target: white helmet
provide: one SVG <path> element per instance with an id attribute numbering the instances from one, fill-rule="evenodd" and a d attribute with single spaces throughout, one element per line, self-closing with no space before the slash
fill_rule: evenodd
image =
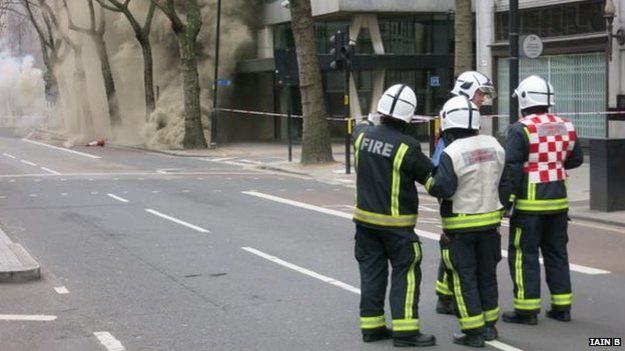
<path id="1" fill-rule="evenodd" d="M 537 75 L 533 75 L 524 79 L 515 90 L 514 94 L 511 96 L 518 98 L 520 111 L 531 107 L 538 106 L 550 107 L 555 105 L 554 97 L 555 93 L 553 86 L 545 79 Z"/>
<path id="2" fill-rule="evenodd" d="M 479 110 L 475 104 L 465 96 L 457 96 L 448 100 L 441 111 L 441 119 L 442 117 L 441 128 L 444 131 L 450 129 L 462 129 L 479 130 L 480 126 L 480 115 Z"/>
<path id="3" fill-rule="evenodd" d="M 457 78 L 451 93 L 457 96 L 464 96 L 472 100 L 476 91 L 479 90 L 487 94 L 492 98 L 495 98 L 496 92 L 494 85 L 490 79 L 485 75 L 476 71 L 466 71 Z"/>
<path id="4" fill-rule="evenodd" d="M 417 99 L 413 90 L 405 84 L 397 84 L 386 90 L 379 100 L 377 110 L 380 114 L 404 121 L 404 122 L 409 123 L 413 117 L 417 104 Z"/>

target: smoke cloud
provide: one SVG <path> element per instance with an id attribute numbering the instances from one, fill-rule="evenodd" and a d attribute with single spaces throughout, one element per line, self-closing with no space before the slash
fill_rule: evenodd
<path id="1" fill-rule="evenodd" d="M 84 34 L 68 30 L 67 16 L 61 6 L 55 6 L 60 29 L 81 48 L 81 56 L 75 56 L 69 49 L 64 53 L 63 60 L 54 73 L 58 79 L 61 98 L 55 111 L 47 111 L 41 70 L 33 67 L 33 58 L 1 58 L 0 100 L 7 96 L 2 89 L 13 87 L 14 102 L 10 105 L 3 102 L 2 106 L 12 106 L 19 115 L 50 116 L 48 127 L 53 127 L 74 143 L 81 143 L 92 138 L 105 138 L 115 143 L 129 145 L 146 145 L 152 148 L 181 148 L 184 131 L 182 81 L 179 69 L 178 44 L 167 17 L 157 9 L 152 25 L 150 38 L 153 53 L 155 90 L 158 98 L 156 111 L 146 119 L 143 79 L 143 60 L 141 49 L 127 20 L 122 14 L 105 11 L 106 25 L 105 38 L 119 102 L 122 124 L 119 128 L 112 129 L 109 119 L 108 107 L 100 65 L 92 40 Z M 222 12 L 220 78 L 232 78 L 237 58 L 253 45 L 253 37 L 250 25 L 258 0 L 229 0 L 222 2 Z M 202 7 L 202 28 L 198 38 L 198 68 L 200 80 L 202 112 L 202 123 L 206 132 L 209 127 L 209 113 L 212 103 L 212 91 L 217 0 L 199 0 Z M 85 28 L 90 26 L 87 1 L 70 1 L 70 15 L 74 24 Z M 135 0 L 130 3 L 130 8 L 140 24 L 144 23 L 149 5 L 148 0 Z M 77 69 L 79 62 L 84 65 L 86 88 L 77 83 Z M 96 13 L 102 10 L 95 2 Z M 80 106 L 86 101 L 87 111 Z M 13 73 L 4 75 L 5 69 Z M 19 94 L 14 88 L 20 85 Z"/>

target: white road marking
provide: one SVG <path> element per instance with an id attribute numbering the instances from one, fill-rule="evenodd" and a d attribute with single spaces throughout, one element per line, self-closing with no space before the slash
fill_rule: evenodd
<path id="1" fill-rule="evenodd" d="M 243 194 L 254 196 L 302 208 L 336 216 L 352 220 L 352 215 L 341 211 L 332 210 L 317 206 L 296 201 L 286 199 L 271 195 L 253 191 L 244 191 Z M 605 274 L 609 274 L 612 272 L 596 268 L 569 263 L 569 267 L 571 271 L 592 275 Z M 435 233 L 418 229 L 414 230 L 419 236 L 438 241 L 441 235 Z M 502 255 L 507 258 L 507 251 L 502 249 Z"/>
<path id="2" fill-rule="evenodd" d="M 29 194 L 29 197 L 33 197 L 34 199 L 34 197 L 38 197 L 38 194 Z"/>
<path id="3" fill-rule="evenodd" d="M 30 161 L 25 160 L 21 159 L 20 162 L 21 162 L 28 165 L 33 166 L 37 166 L 37 164 Z"/>
<path id="4" fill-rule="evenodd" d="M 67 193 L 61 193 L 61 196 L 66 196 L 69 194 Z"/>
<path id="5" fill-rule="evenodd" d="M 1 315 L 0 316 L 0 320 L 9 321 L 53 321 L 57 319 L 57 316 L 51 315 L 17 315 L 3 314 Z"/>
<path id="6" fill-rule="evenodd" d="M 150 192 L 156 194 L 162 192 L 159 190 L 154 190 Z"/>
<path id="7" fill-rule="evenodd" d="M 6 199 L 6 196 L 0 196 L 0 199 Z"/>
<path id="8" fill-rule="evenodd" d="M 98 192 L 91 192 L 91 195 L 98 195 Z"/>
<path id="9" fill-rule="evenodd" d="M 242 247 L 242 249 L 256 255 L 283 266 L 314 278 L 343 289 L 360 295 L 360 289 L 332 278 L 325 276 L 307 269 L 285 261 L 278 258 L 265 253 L 256 249 L 249 247 Z"/>
<path id="10" fill-rule="evenodd" d="M 109 351 L 125 351 L 126 349 L 119 340 L 118 340 L 112 335 L 108 332 L 103 331 L 99 332 L 95 332 L 93 333 L 98 339 L 103 346 Z"/>
<path id="11" fill-rule="evenodd" d="M 58 287 L 54 287 L 54 290 L 59 294 L 69 294 L 69 290 L 64 286 L 60 286 Z"/>
<path id="12" fill-rule="evenodd" d="M 144 210 L 152 214 L 168 220 L 184 226 L 202 233 L 210 233 L 210 231 L 201 227 L 197 226 L 181 220 L 174 217 L 169 216 L 152 209 L 146 209 Z"/>
<path id="13" fill-rule="evenodd" d="M 109 193 L 106 195 L 112 198 L 121 202 L 127 203 L 130 201 L 128 200 L 113 194 Z"/>
<path id="14" fill-rule="evenodd" d="M 24 138 L 22 140 L 26 142 L 38 145 L 47 147 L 58 150 L 75 154 L 82 156 L 91 158 L 95 159 L 99 159 L 102 157 L 98 156 L 89 154 L 69 149 L 55 146 L 48 144 L 35 141 Z"/>
<path id="15" fill-rule="evenodd" d="M 16 159 L 16 157 L 12 155 L 7 153 L 3 153 L 3 155 L 13 159 Z"/>
<path id="16" fill-rule="evenodd" d="M 492 340 L 494 341 L 486 341 L 486 345 L 487 344 L 493 347 L 494 347 L 503 351 L 523 351 L 523 350 L 501 342 L 496 340 Z"/>
<path id="17" fill-rule="evenodd" d="M 61 173 L 53 170 L 49 168 L 45 167 L 41 167 L 41 169 L 52 174 L 57 175 L 61 175 Z"/>

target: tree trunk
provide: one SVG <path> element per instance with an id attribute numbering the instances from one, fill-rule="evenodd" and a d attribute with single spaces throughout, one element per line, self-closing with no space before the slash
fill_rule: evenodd
<path id="1" fill-rule="evenodd" d="M 43 60 L 46 70 L 43 76 L 46 99 L 50 104 L 54 106 L 57 104 L 59 97 L 59 89 L 58 82 L 55 75 L 54 71 L 56 65 L 54 60 L 50 56 L 47 48 L 44 43 L 41 44 L 42 56 Z"/>
<path id="2" fill-rule="evenodd" d="M 100 60 L 102 74 L 104 81 L 108 104 L 109 109 L 110 121 L 112 127 L 121 126 L 121 119 L 115 84 L 112 74 L 105 41 L 103 37 L 104 33 L 97 33 L 91 36 L 94 42 L 98 56 Z"/>
<path id="3" fill-rule="evenodd" d="M 207 142 L 205 138 L 201 121 L 200 89 L 196 53 L 196 36 L 188 34 L 189 30 L 188 27 L 178 35 L 180 49 L 181 67 L 183 83 L 185 129 L 183 141 L 183 146 L 185 149 L 198 148 L 207 148 Z"/>
<path id="4" fill-rule="evenodd" d="M 471 9 L 471 0 L 455 0 L 456 8 L 454 28 L 455 32 L 455 57 L 454 74 L 456 77 L 465 71 L 471 70 L 473 66 L 472 63 L 473 52 L 472 47 L 473 42 L 472 38 L 473 28 L 473 17 Z"/>
<path id="5" fill-rule="evenodd" d="M 155 96 L 154 91 L 153 68 L 153 61 L 151 45 L 147 35 L 144 36 L 138 35 L 136 37 L 142 49 L 142 52 L 144 64 L 144 86 L 145 94 L 146 116 L 146 120 L 154 111 L 156 107 Z"/>
<path id="6" fill-rule="evenodd" d="M 290 0 L 290 7 L 293 35 L 295 40 L 299 74 L 299 78 L 303 116 L 303 135 L 301 157 L 301 164 L 312 164 L 333 162 L 329 129 L 323 91 L 321 75 L 317 56 L 314 33 L 314 22 L 312 17 L 310 0 Z"/>

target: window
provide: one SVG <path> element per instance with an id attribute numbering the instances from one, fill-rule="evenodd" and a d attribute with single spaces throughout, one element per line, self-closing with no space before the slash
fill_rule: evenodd
<path id="1" fill-rule="evenodd" d="M 606 28 L 603 12 L 604 0 L 587 0 L 581 2 L 545 7 L 524 9 L 519 11 L 519 17 L 520 33 L 525 34 L 535 34 L 542 37 L 552 37 L 572 35 L 597 32 L 604 32 Z M 509 12 L 497 12 L 495 15 L 495 36 L 497 41 L 503 41 L 508 40 Z"/>

